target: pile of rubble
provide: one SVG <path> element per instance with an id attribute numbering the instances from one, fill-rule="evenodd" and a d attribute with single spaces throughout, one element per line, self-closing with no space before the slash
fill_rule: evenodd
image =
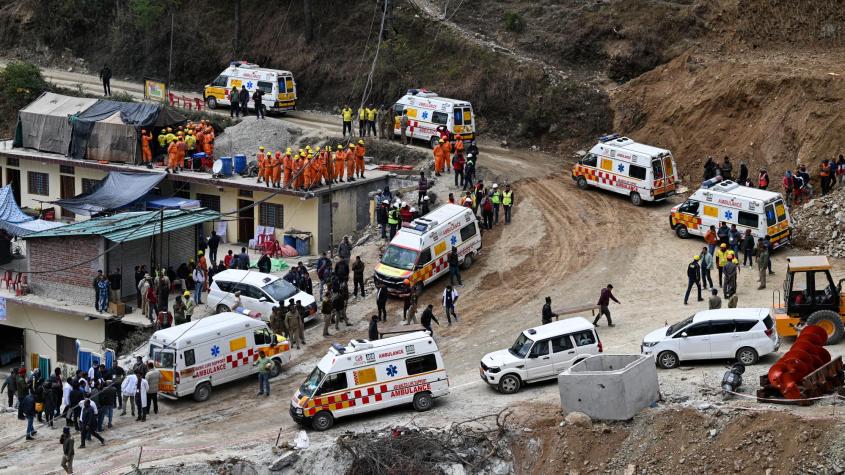
<path id="1" fill-rule="evenodd" d="M 811 251 L 815 254 L 837 257 L 845 257 L 845 214 L 845 190 L 839 189 L 825 196 L 816 198 L 802 205 L 793 206 L 792 217 L 795 230 L 793 237 L 793 244 L 797 246 Z"/>
<path id="2" fill-rule="evenodd" d="M 280 151 L 284 152 L 287 147 L 295 147 L 298 139 L 302 134 L 302 130 L 296 127 L 286 125 L 275 119 L 259 120 L 251 116 L 245 118 L 236 125 L 226 128 L 215 140 L 215 155 L 224 156 L 233 156 L 237 154 L 244 154 L 252 160 L 257 152 L 259 146 L 264 146 L 266 150 L 271 152 Z"/>

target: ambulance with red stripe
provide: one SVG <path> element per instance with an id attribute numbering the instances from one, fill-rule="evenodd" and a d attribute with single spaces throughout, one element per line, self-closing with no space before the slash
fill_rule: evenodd
<path id="1" fill-rule="evenodd" d="M 289 411 L 292 418 L 299 424 L 308 424 L 316 430 L 327 430 L 333 426 L 335 419 L 354 414 L 359 414 L 404 404 L 412 404 L 416 411 L 427 411 L 433 407 L 433 399 L 449 393 L 449 382 L 441 354 L 434 339 L 428 332 L 420 331 L 373 341 L 363 340 L 353 340 L 346 346 L 335 343 L 305 380 L 291 400 Z"/>
<path id="2" fill-rule="evenodd" d="M 704 236 L 712 224 L 717 230 L 723 221 L 729 228 L 735 224 L 742 236 L 750 228 L 754 239 L 769 237 L 773 250 L 789 243 L 791 232 L 791 220 L 781 193 L 742 186 L 732 181 L 723 181 L 717 178 L 703 183 L 703 187 L 694 192 L 685 202 L 672 208 L 669 218 L 670 226 L 681 239 L 694 235 Z"/>
<path id="3" fill-rule="evenodd" d="M 271 377 L 277 376 L 291 357 L 289 342 L 282 336 L 273 334 L 264 321 L 234 312 L 226 312 L 156 331 L 152 336 L 149 345 L 149 357 L 160 371 L 162 376 L 159 385 L 159 394 L 172 399 L 192 395 L 195 400 L 202 402 L 210 397 L 212 387 L 255 374 L 259 369 L 254 363 L 259 359 L 259 350 L 272 360 Z"/>
<path id="4" fill-rule="evenodd" d="M 460 135 L 462 140 L 466 141 L 475 139 L 476 133 L 475 118 L 471 103 L 467 101 L 441 97 L 437 94 L 424 89 L 411 89 L 394 104 L 394 133 L 398 138 L 401 134 L 400 121 L 403 114 L 408 114 L 408 127 L 405 134 L 410 138 L 422 140 L 430 143 L 433 149 L 438 144 L 440 137 L 437 127 L 445 127 L 451 136 Z"/>
<path id="5" fill-rule="evenodd" d="M 380 261 L 375 267 L 374 282 L 384 286 L 391 295 L 407 295 L 411 287 L 415 287 L 419 295 L 423 287 L 448 272 L 448 257 L 453 246 L 457 248 L 460 266 L 467 269 L 482 248 L 481 236 L 476 217 L 470 208 L 448 203 L 437 208 L 428 214 L 404 225 L 397 233 L 385 249 Z"/>
<path id="6" fill-rule="evenodd" d="M 584 190 L 592 186 L 628 196 L 634 206 L 639 206 L 645 201 L 659 201 L 675 194 L 679 183 L 676 164 L 670 151 L 639 143 L 617 134 L 600 137 L 597 144 L 574 165 L 571 175 L 579 188 Z"/>

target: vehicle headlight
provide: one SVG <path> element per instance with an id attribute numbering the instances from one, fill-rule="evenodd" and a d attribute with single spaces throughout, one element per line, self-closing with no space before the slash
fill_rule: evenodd
<path id="1" fill-rule="evenodd" d="M 489 367 L 488 370 L 489 373 L 497 373 L 501 371 L 501 368 L 499 367 Z"/>
<path id="2" fill-rule="evenodd" d="M 642 344 L 643 347 L 647 348 L 655 346 L 658 342 L 649 342 L 643 341 Z"/>
<path id="3" fill-rule="evenodd" d="M 296 411 L 297 415 L 302 415 L 303 413 L 303 409 L 301 408 L 296 408 L 295 413 Z"/>

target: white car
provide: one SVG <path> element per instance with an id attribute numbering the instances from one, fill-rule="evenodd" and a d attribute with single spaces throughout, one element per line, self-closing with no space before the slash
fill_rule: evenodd
<path id="1" fill-rule="evenodd" d="M 309 310 L 303 321 L 308 322 L 316 318 L 316 304 L 313 296 L 302 291 L 280 277 L 251 270 L 243 270 L 229 269 L 214 275 L 207 299 L 208 305 L 216 309 L 217 313 L 235 311 L 235 291 L 241 291 L 241 307 L 261 314 L 261 319 L 268 322 L 274 306 L 287 306 L 290 298 L 301 301 L 302 306 Z"/>
<path id="2" fill-rule="evenodd" d="M 755 364 L 761 356 L 777 351 L 780 343 L 769 308 L 734 308 L 701 311 L 676 324 L 653 331 L 644 337 L 640 351 L 646 355 L 656 355 L 656 364 L 664 369 L 678 367 L 681 361 L 730 358 L 746 365 Z"/>
<path id="3" fill-rule="evenodd" d="M 592 324 L 582 317 L 575 317 L 524 330 L 510 348 L 489 353 L 482 358 L 480 365 L 480 375 L 485 382 L 506 394 L 514 394 L 526 383 L 555 378 L 559 374 L 573 365 L 588 357 L 602 352 L 602 344 Z"/>

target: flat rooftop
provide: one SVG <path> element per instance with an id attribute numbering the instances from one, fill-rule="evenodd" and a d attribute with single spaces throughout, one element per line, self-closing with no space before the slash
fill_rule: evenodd
<path id="1" fill-rule="evenodd" d="M 143 166 L 116 162 L 102 163 L 92 160 L 77 160 L 64 155 L 21 148 L 14 148 L 11 140 L 2 140 L 0 144 L 0 156 L 71 166 L 109 171 L 125 171 L 167 174 L 163 166 L 156 166 L 151 170 Z M 279 189 L 256 183 L 256 177 L 243 177 L 239 175 L 234 175 L 230 177 L 216 178 L 210 172 L 194 171 L 184 171 L 176 174 L 168 174 L 168 179 L 172 181 L 195 183 L 219 187 L 230 187 L 261 192 L 276 191 Z M 338 191 L 380 181 L 393 172 L 378 170 L 376 165 L 365 165 L 365 179 L 357 179 L 353 182 L 344 182 L 332 185 L 332 191 Z M 328 193 L 328 186 L 324 186 L 307 191 L 281 190 L 279 194 L 302 197 L 307 196 L 319 196 Z"/>

